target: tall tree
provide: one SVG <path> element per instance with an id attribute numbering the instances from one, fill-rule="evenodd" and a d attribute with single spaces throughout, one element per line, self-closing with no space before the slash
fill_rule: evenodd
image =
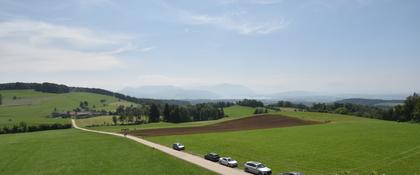
<path id="1" fill-rule="evenodd" d="M 112 118 L 114 125 L 116 125 L 118 120 L 116 116 L 113 116 Z"/>
<path id="2" fill-rule="evenodd" d="M 149 111 L 149 122 L 151 123 L 155 122 L 159 122 L 160 118 L 160 113 L 158 107 L 154 104 L 152 104 Z"/>
<path id="3" fill-rule="evenodd" d="M 170 108 L 168 104 L 166 103 L 164 107 L 163 113 L 164 119 L 164 121 L 170 121 Z"/>

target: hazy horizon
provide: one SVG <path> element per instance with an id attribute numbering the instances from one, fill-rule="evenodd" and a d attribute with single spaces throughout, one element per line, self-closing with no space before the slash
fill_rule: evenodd
<path id="1" fill-rule="evenodd" d="M 378 94 L 409 94 L 420 91 L 420 84 L 418 80 L 420 60 L 420 1 L 374 0 L 360 0 L 348 1 L 316 0 L 291 1 L 283 0 L 264 0 L 164 1 L 123 1 L 104 0 L 84 1 L 80 0 L 64 1 L 22 1 L 0 0 L 0 83 L 15 82 L 53 82 L 72 86 L 95 87 L 118 91 L 128 87 L 155 86 L 174 86 L 188 89 L 225 84 L 244 86 L 259 94 L 277 93 L 291 91 L 301 91 L 339 93 Z"/>

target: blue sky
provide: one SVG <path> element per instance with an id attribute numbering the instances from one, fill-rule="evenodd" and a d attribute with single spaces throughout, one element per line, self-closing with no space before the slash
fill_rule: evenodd
<path id="1" fill-rule="evenodd" d="M 149 85 L 172 85 L 184 87 L 194 87 L 226 83 L 243 85 L 261 93 L 304 90 L 309 91 L 347 93 L 407 93 L 420 90 L 420 1 L 410 0 L 399 1 L 394 0 L 252 0 L 166 1 L 162 0 L 152 1 L 74 0 L 64 1 L 0 0 L 0 82 L 13 82 L 18 81 L 41 82 L 48 81 L 77 86 L 99 87 L 114 90 L 130 87 Z"/>

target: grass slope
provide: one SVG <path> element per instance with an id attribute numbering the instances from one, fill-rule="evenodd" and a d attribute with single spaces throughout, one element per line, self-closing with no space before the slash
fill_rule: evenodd
<path id="1" fill-rule="evenodd" d="M 322 121 L 331 121 L 327 124 L 247 131 L 188 135 L 176 136 L 152 137 L 148 139 L 168 146 L 175 141 L 179 141 L 185 144 L 190 152 L 201 155 L 213 151 L 236 158 L 242 163 L 249 160 L 255 160 L 263 162 L 273 169 L 274 173 L 286 171 L 301 171 L 307 174 L 316 175 L 342 173 L 347 171 L 351 174 L 369 174 L 374 170 L 383 173 L 397 175 L 420 174 L 420 134 L 420 125 L 416 124 L 390 122 L 342 115 L 304 112 L 280 112 L 280 114 L 307 119 Z"/>
<path id="2" fill-rule="evenodd" d="M 52 123 L 70 123 L 69 119 L 56 119 L 48 117 L 55 107 L 59 111 L 65 111 L 74 109 L 78 107 L 80 101 L 88 101 L 90 107 L 96 106 L 95 110 L 115 110 L 118 105 L 123 104 L 129 105 L 131 103 L 120 101 L 116 98 L 108 96 L 90 93 L 82 93 L 84 92 L 73 93 L 57 94 L 37 92 L 33 90 L 4 90 L 0 92 L 3 97 L 3 103 L 0 107 L 0 127 L 4 125 L 12 125 L 24 121 L 31 125 L 31 124 Z M 101 99 L 105 99 L 106 101 L 103 105 L 100 101 Z M 18 99 L 13 100 L 14 95 Z"/>
<path id="3" fill-rule="evenodd" d="M 231 107 L 224 108 L 225 115 L 226 115 L 230 118 L 235 118 L 251 116 L 255 112 L 255 108 L 243 106 L 235 105 L 233 106 L 229 106 Z"/>
<path id="4" fill-rule="evenodd" d="M 85 132 L 73 129 L 65 130 L 48 131 L 29 133 L 0 135 L 0 174 L 16 175 L 21 174 L 41 174 L 45 175 L 50 174 L 109 174 L 166 174 L 170 175 L 177 174 L 188 174 L 192 175 L 203 174 L 215 174 L 213 173 L 170 156 L 127 139 L 105 135 Z"/>
<path id="5" fill-rule="evenodd" d="M 185 127 L 190 126 L 200 126 L 212 124 L 229 120 L 236 119 L 253 115 L 255 108 L 239 106 L 235 105 L 230 107 L 224 108 L 225 113 L 228 117 L 223 118 L 218 120 L 204 121 L 193 122 L 177 123 L 169 123 L 165 122 L 153 123 L 138 125 L 126 125 L 108 126 L 104 126 L 90 127 L 89 129 L 99 130 L 103 131 L 118 132 L 122 130 L 120 129 L 127 128 L 133 130 L 157 128 Z M 112 120 L 112 116 L 101 116 L 97 117 L 84 119 L 80 119 L 76 120 L 77 124 L 81 127 L 85 127 L 91 125 L 100 125 L 107 124 L 111 125 L 113 124 Z"/>

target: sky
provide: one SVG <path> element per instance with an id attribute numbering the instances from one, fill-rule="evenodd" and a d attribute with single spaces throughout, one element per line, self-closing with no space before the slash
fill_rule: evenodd
<path id="1" fill-rule="evenodd" d="M 119 90 L 125 87 L 135 87 L 153 85 L 171 85 L 188 88 L 227 83 L 246 86 L 260 93 L 269 93 L 289 91 L 306 91 L 348 93 L 403 93 L 420 92 L 420 1 L 414 0 L 249 0 L 156 0 L 152 1 L 82 0 L 55 1 L 51 0 L 0 0 L 0 83 L 13 82 L 53 82 L 76 86 L 105 88 L 111 90 Z"/>

